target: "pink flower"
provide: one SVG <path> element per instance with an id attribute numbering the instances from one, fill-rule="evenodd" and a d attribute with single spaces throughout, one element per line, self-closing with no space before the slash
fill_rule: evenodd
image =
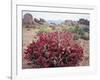
<path id="1" fill-rule="evenodd" d="M 43 33 L 36 36 L 38 36 L 38 40 L 36 42 L 34 41 L 28 46 L 24 53 L 25 53 L 25 59 L 30 60 L 34 63 L 33 64 L 38 66 L 40 66 L 35 68 L 37 68 L 42 67 L 40 68 L 47 67 L 60 67 L 75 66 L 79 63 L 80 60 L 81 62 L 83 55 L 83 51 L 82 47 L 75 42 L 73 38 L 74 38 L 74 35 L 72 33 L 66 32 L 52 32 L 50 33 Z M 36 67 L 34 66 L 33 66 L 34 68 Z"/>

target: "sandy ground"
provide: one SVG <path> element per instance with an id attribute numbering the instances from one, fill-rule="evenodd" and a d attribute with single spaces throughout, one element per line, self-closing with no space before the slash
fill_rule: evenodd
<path id="1" fill-rule="evenodd" d="M 36 33 L 33 34 L 34 30 L 30 28 L 31 29 L 23 28 L 23 35 L 22 33 L 23 37 L 23 51 L 22 55 L 23 53 L 22 60 L 22 68 L 32 68 L 32 65 L 27 65 L 28 61 L 27 63 L 27 60 L 24 59 L 24 51 L 27 47 L 29 44 L 30 43 L 32 42 L 33 38 L 33 37 L 35 34 Z M 30 63 L 31 63 L 31 62 L 30 61 Z"/>
<path id="2" fill-rule="evenodd" d="M 84 61 L 80 62 L 80 66 L 88 66 L 89 64 L 89 40 L 82 40 L 82 39 L 78 41 L 81 46 L 83 49 L 84 55 L 83 60 Z"/>
<path id="3" fill-rule="evenodd" d="M 89 41 L 87 40 L 88 41 L 80 39 L 78 42 L 83 48 L 84 50 L 84 57 L 82 62 L 80 62 L 80 66 L 88 66 L 89 64 Z M 25 28 L 23 28 L 23 53 L 25 48 L 26 50 L 26 48 L 28 45 L 28 44 L 32 42 L 33 38 L 33 36 L 37 33 L 34 33 L 34 30 L 30 28 L 31 29 Z M 26 62 L 28 61 L 23 58 L 24 57 L 24 53 L 21 54 L 23 54 L 22 59 L 22 67 L 23 69 L 28 68 L 32 68 L 32 65 L 27 65 L 28 62 Z M 31 62 L 30 61 L 30 63 L 31 63 Z"/>

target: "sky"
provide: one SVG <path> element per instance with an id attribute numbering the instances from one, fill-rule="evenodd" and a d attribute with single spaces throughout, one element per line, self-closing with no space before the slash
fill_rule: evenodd
<path id="1" fill-rule="evenodd" d="M 23 11 L 23 15 L 27 14 L 25 13 L 30 13 L 33 17 L 34 19 L 34 17 L 37 18 L 42 18 L 48 21 L 49 20 L 72 20 L 76 21 L 80 19 L 80 18 L 84 18 L 85 19 L 90 20 L 90 18 L 89 14 L 75 14 L 61 13 L 56 13 L 42 12 L 34 12 L 30 11 L 32 12 L 27 11 Z"/>

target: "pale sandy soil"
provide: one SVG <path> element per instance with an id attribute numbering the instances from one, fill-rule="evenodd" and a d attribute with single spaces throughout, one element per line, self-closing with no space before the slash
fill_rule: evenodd
<path id="1" fill-rule="evenodd" d="M 81 46 L 83 49 L 84 55 L 83 60 L 84 61 L 80 62 L 80 66 L 88 66 L 89 64 L 89 40 L 84 40 L 82 39 L 78 41 Z"/>
<path id="2" fill-rule="evenodd" d="M 23 35 L 22 33 L 23 37 L 23 46 L 22 44 L 23 48 L 23 52 L 22 55 L 23 53 L 22 60 L 23 58 L 22 63 L 22 67 L 25 68 L 32 68 L 32 65 L 27 65 L 28 61 L 27 63 L 27 60 L 24 59 L 24 49 L 26 49 L 30 42 L 31 43 L 33 39 L 34 34 L 35 36 L 34 30 L 30 28 L 31 29 L 26 28 L 23 28 Z"/>
<path id="3" fill-rule="evenodd" d="M 36 34 L 32 28 L 28 29 L 27 28 L 23 28 L 23 47 L 22 45 L 23 49 L 23 51 L 24 53 L 24 49 L 26 49 L 26 48 L 29 44 L 30 43 L 32 42 L 33 38 L 33 36 L 37 35 Z M 84 40 L 82 40 L 82 39 L 77 42 L 83 47 L 84 51 L 84 57 L 82 62 L 80 62 L 80 66 L 88 66 L 89 64 L 89 41 L 87 40 L 88 41 Z M 22 53 L 23 56 L 22 57 L 22 61 L 23 59 L 22 63 L 22 67 L 23 69 L 28 68 L 32 68 L 32 65 L 27 65 L 27 59 L 26 61 L 23 57 L 24 57 L 24 54 Z M 30 61 L 30 63 L 31 63 L 31 62 Z"/>

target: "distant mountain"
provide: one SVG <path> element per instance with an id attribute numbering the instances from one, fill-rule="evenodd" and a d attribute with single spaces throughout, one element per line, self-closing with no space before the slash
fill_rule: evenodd
<path id="1" fill-rule="evenodd" d="M 60 24 L 64 22 L 64 20 L 48 20 L 46 21 L 50 24 Z"/>

